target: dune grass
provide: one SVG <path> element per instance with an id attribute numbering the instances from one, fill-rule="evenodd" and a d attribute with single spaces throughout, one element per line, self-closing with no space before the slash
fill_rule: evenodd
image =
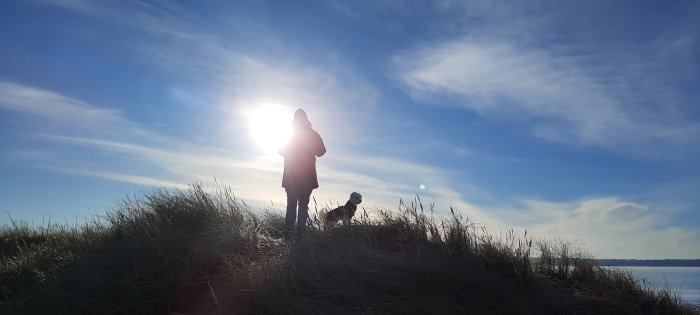
<path id="1" fill-rule="evenodd" d="M 360 211 L 354 226 L 323 231 L 315 218 L 310 222 L 308 232 L 293 239 L 283 237 L 281 213 L 254 211 L 224 187 L 211 192 L 193 184 L 189 190 L 158 190 L 139 199 L 125 199 L 105 217 L 77 226 L 51 224 L 38 228 L 16 223 L 0 228 L 0 314 L 225 314 L 246 313 L 279 314 L 391 313 L 472 314 L 693 314 L 693 310 L 669 289 L 655 290 L 621 270 L 606 269 L 568 243 L 537 240 L 509 231 L 504 238 L 497 238 L 454 213 L 446 219 L 434 215 L 432 207 L 425 209 L 419 199 L 409 203 L 400 202 L 397 211 L 382 211 L 372 218 Z"/>

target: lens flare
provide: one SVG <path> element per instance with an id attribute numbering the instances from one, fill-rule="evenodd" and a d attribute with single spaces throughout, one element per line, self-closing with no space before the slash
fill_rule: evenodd
<path id="1" fill-rule="evenodd" d="M 424 184 L 420 184 L 419 186 L 420 190 L 425 190 L 426 189 L 426 185 Z"/>

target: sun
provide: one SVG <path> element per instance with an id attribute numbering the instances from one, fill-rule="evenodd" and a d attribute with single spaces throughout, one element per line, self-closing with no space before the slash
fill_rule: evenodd
<path id="1" fill-rule="evenodd" d="M 256 143 L 266 154 L 277 155 L 280 147 L 286 143 L 290 136 L 291 132 L 291 123 L 293 116 L 289 109 L 285 107 L 277 105 L 261 105 L 253 110 L 249 116 L 249 128 L 252 138 Z"/>

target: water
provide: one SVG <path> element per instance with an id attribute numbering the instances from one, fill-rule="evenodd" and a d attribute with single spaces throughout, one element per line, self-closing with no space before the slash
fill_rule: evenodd
<path id="1" fill-rule="evenodd" d="M 682 300 L 695 305 L 700 306 L 700 267 L 659 267 L 637 266 L 614 267 L 617 268 L 623 268 L 631 272 L 636 278 L 641 279 L 657 287 L 665 287 L 666 284 L 678 292 Z"/>

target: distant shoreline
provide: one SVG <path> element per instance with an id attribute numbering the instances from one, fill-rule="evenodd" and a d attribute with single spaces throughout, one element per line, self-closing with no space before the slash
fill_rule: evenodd
<path id="1" fill-rule="evenodd" d="M 602 266 L 637 266 L 660 267 L 700 267 L 700 259 L 674 259 L 652 260 L 623 259 L 596 259 L 597 263 Z"/>

